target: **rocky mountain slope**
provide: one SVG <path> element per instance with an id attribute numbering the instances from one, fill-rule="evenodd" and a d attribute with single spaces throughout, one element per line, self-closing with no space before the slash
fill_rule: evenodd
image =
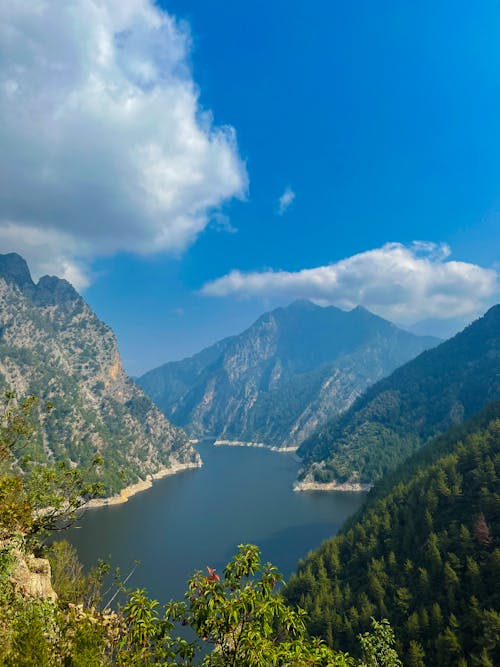
<path id="1" fill-rule="evenodd" d="M 36 285 L 32 280 L 27 264 L 18 254 L 0 255 L 0 390 L 14 390 L 18 396 L 33 394 L 54 405 L 52 412 L 44 418 L 42 432 L 28 454 L 41 461 L 68 460 L 76 465 L 88 465 L 99 452 L 105 461 L 100 474 L 108 492 L 115 492 L 164 468 L 196 464 L 199 460 L 184 432 L 168 423 L 162 414 L 144 393 L 126 374 L 122 365 L 114 333 L 94 313 L 68 282 L 55 277 L 44 276 Z"/>
<path id="2" fill-rule="evenodd" d="M 345 413 L 334 419 L 304 442 L 298 453 L 306 459 L 306 465 L 302 476 L 305 485 L 315 482 L 324 483 L 334 480 L 369 483 L 382 477 L 430 439 L 477 413 L 490 401 L 500 398 L 500 305 L 497 305 L 455 337 L 423 353 L 368 389 Z"/>
<path id="3" fill-rule="evenodd" d="M 166 364 L 145 374 L 138 382 L 174 424 L 184 427 L 193 436 L 213 435 L 219 439 L 263 444 L 279 448 L 296 447 L 320 425 L 336 414 L 346 409 L 365 388 L 423 350 L 437 344 L 438 340 L 431 337 L 419 337 L 404 331 L 360 307 L 348 312 L 332 307 L 322 308 L 308 301 L 298 301 L 285 308 L 280 308 L 265 314 L 243 333 L 223 340 L 188 359 Z"/>

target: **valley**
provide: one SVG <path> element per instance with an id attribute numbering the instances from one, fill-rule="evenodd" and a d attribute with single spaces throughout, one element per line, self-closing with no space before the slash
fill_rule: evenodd
<path id="1" fill-rule="evenodd" d="M 137 559 L 140 563 L 130 583 L 133 587 L 144 587 L 153 598 L 165 600 L 182 598 L 187 580 L 195 570 L 213 566 L 220 572 L 239 544 L 250 542 L 261 546 L 263 560 L 272 562 L 288 579 L 299 560 L 324 540 L 337 532 L 344 520 L 360 507 L 366 494 L 360 493 L 294 493 L 293 486 L 299 466 L 293 455 L 252 448 L 215 447 L 208 441 L 197 444 L 197 448 L 204 463 L 203 468 L 184 472 L 155 482 L 153 487 L 129 499 L 127 503 L 89 511 L 65 537 L 77 547 L 80 557 L 86 566 L 92 566 L 98 559 L 111 557 L 113 567 L 117 565 L 127 574 Z"/>
<path id="2" fill-rule="evenodd" d="M 259 546 L 263 561 L 271 561 L 289 581 L 283 592 L 270 591 L 274 603 L 305 607 L 308 619 L 302 630 L 322 639 L 325 661 L 349 649 L 348 664 L 360 666 L 359 633 L 381 642 L 390 656 L 400 655 L 413 667 L 435 664 L 452 667 L 455 659 L 496 660 L 499 648 L 489 638 L 497 621 L 496 579 L 499 504 L 498 435 L 500 387 L 500 306 L 495 306 L 448 341 L 413 335 L 360 307 L 347 311 L 303 301 L 266 313 L 241 335 L 222 340 L 193 357 L 152 370 L 134 382 L 124 371 L 114 335 L 66 280 L 45 276 L 35 284 L 22 257 L 0 254 L 0 379 L 5 396 L 0 455 L 0 544 L 20 539 L 31 545 L 17 568 L 28 568 L 32 549 L 53 559 L 55 591 L 46 575 L 43 588 L 64 607 L 68 586 L 73 600 L 84 600 L 73 586 L 101 566 L 104 585 L 113 587 L 105 561 L 124 574 L 131 588 L 111 598 L 118 617 L 136 595 L 164 601 L 182 599 L 189 576 L 200 577 L 197 591 L 231 577 L 231 556 Z M 51 543 L 60 528 L 71 526 L 65 544 Z M 237 604 L 235 583 L 227 584 L 228 604 Z M 110 638 L 103 634 L 102 650 L 111 651 Z M 20 573 L 9 578 L 14 596 Z M 300 650 L 316 651 L 303 637 Z M 466 607 L 474 608 L 474 618 L 467 620 Z"/>
<path id="3" fill-rule="evenodd" d="M 219 0 L 7 0 L 0 5 L 0 667 L 500 667 L 500 2 L 348 2 L 285 0 L 250 3 Z"/>

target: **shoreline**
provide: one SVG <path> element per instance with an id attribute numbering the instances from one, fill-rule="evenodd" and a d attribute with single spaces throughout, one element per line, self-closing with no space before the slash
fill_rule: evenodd
<path id="1" fill-rule="evenodd" d="M 287 447 L 277 447 L 264 444 L 266 443 L 254 442 L 250 441 L 250 442 L 235 440 L 215 439 L 214 446 L 244 447 L 262 448 L 270 451 L 277 452 L 294 452 L 299 448 L 295 446 Z"/>
<path id="2" fill-rule="evenodd" d="M 89 501 L 84 505 L 83 509 L 97 509 L 103 507 L 126 503 L 133 496 L 152 487 L 154 482 L 159 479 L 173 475 L 186 470 L 201 468 L 203 464 L 201 460 L 197 462 L 181 463 L 176 463 L 169 467 L 163 468 L 156 472 L 147 476 L 146 478 L 124 488 L 116 495 L 104 498 L 95 498 Z"/>
<path id="3" fill-rule="evenodd" d="M 345 482 L 341 483 L 336 481 L 325 483 L 310 481 L 301 481 L 303 482 L 296 481 L 293 486 L 293 490 L 296 492 L 312 491 L 331 492 L 335 491 L 346 492 L 367 492 L 372 488 L 373 484 L 363 484 L 356 482 Z"/>

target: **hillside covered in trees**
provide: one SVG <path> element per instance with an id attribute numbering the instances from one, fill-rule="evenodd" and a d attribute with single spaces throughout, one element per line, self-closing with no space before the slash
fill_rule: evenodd
<path id="1" fill-rule="evenodd" d="M 305 608 L 309 615 L 308 629 L 312 634 L 321 636 L 332 646 L 342 646 L 355 651 L 355 637 L 369 626 L 371 616 L 386 616 L 395 630 L 404 664 L 409 667 L 437 665 L 448 667 L 481 665 L 487 667 L 500 664 L 500 450 L 500 402 L 493 402 L 476 418 L 431 442 L 389 477 L 373 488 L 364 507 L 347 524 L 338 536 L 326 542 L 303 561 L 284 592 L 288 600 Z"/>
<path id="2" fill-rule="evenodd" d="M 334 419 L 304 442 L 297 453 L 305 459 L 302 479 L 320 482 L 329 482 L 333 480 L 370 483 L 382 477 L 432 438 L 476 414 L 489 402 L 500 398 L 500 305 L 495 305 L 483 316 L 454 337 L 435 348 L 424 352 L 366 390 L 345 413 Z"/>

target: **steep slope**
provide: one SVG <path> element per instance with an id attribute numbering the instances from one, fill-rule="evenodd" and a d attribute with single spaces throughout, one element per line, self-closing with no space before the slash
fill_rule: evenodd
<path id="1" fill-rule="evenodd" d="M 373 482 L 392 469 L 431 438 L 475 414 L 490 401 L 500 397 L 500 306 L 497 305 L 455 337 L 423 353 L 368 389 L 346 412 L 330 422 L 304 442 L 299 451 L 306 463 L 302 476 L 305 485 L 309 482 L 351 481 L 365 483 Z"/>
<path id="2" fill-rule="evenodd" d="M 348 313 L 334 307 L 322 308 L 308 301 L 298 301 L 285 308 L 280 308 L 265 314 L 240 335 L 227 338 L 188 359 L 166 364 L 145 374 L 138 381 L 172 422 L 187 429 L 192 436 L 213 435 L 221 439 L 263 443 L 275 447 L 295 447 L 327 419 L 348 407 L 365 388 L 423 350 L 437 344 L 437 339 L 410 334 L 359 307 Z"/>
<path id="3" fill-rule="evenodd" d="M 498 634 L 500 619 L 500 413 L 499 401 L 490 404 L 475 418 L 431 442 L 387 478 L 373 488 L 364 506 L 336 537 L 326 542 L 299 564 L 298 572 L 284 592 L 291 604 L 299 604 L 310 613 L 309 632 L 323 636 L 330 644 L 355 650 L 357 635 L 370 627 L 370 617 L 387 617 L 396 633 L 405 666 L 499 665 L 500 661 Z"/>
<path id="4" fill-rule="evenodd" d="M 67 281 L 45 275 L 35 286 L 26 263 L 18 254 L 0 255 L 0 389 L 15 391 L 18 396 L 34 394 L 54 405 L 53 411 L 44 421 L 43 431 L 29 454 L 39 460 L 68 460 L 77 465 L 87 465 L 99 451 L 105 461 L 101 475 L 108 492 L 114 492 L 165 467 L 196 463 L 199 459 L 183 432 L 169 424 L 149 398 L 125 375 L 113 331 L 101 322 Z"/>

